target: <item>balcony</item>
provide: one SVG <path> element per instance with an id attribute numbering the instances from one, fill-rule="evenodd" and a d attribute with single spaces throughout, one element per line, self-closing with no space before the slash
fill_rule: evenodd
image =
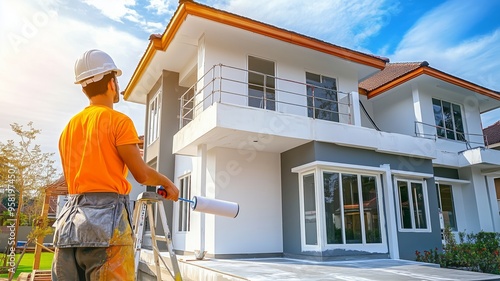
<path id="1" fill-rule="evenodd" d="M 340 92 L 333 88 L 328 88 L 318 85 L 294 81 L 240 68 L 220 64 L 214 66 L 183 94 L 180 100 L 180 125 L 181 129 L 207 108 L 215 103 L 249 107 L 324 120 L 348 124 L 353 124 L 351 93 Z"/>
<path id="2" fill-rule="evenodd" d="M 468 133 L 462 132 L 441 126 L 434 125 L 416 121 L 414 122 L 415 136 L 423 138 L 432 139 L 436 141 L 440 140 L 441 141 L 446 142 L 446 147 L 451 145 L 457 147 L 457 151 L 461 151 L 476 148 L 484 148 L 487 144 L 487 139 L 481 134 Z"/>
<path id="3" fill-rule="evenodd" d="M 449 128 L 415 121 L 415 136 L 419 138 L 428 139 L 435 142 L 436 156 L 433 162 L 438 165 L 456 167 L 467 167 L 474 166 L 480 169 L 484 174 L 491 173 L 495 173 L 500 174 L 500 151 L 486 148 L 488 142 L 486 138 L 481 134 L 458 132 Z"/>
<path id="4" fill-rule="evenodd" d="M 420 150 L 421 145 L 434 147 L 434 141 L 402 134 L 383 132 L 361 126 L 360 116 L 359 97 L 357 92 L 345 93 L 329 87 L 312 83 L 305 83 L 268 75 L 230 66 L 220 64 L 214 66 L 181 96 L 179 110 L 179 132 L 174 136 L 173 153 L 188 155 L 197 155 L 198 145 L 206 144 L 208 149 L 215 147 L 223 147 L 235 149 L 239 151 L 248 150 L 280 153 L 313 140 L 318 141 L 394 154 L 434 158 L 434 151 Z"/>

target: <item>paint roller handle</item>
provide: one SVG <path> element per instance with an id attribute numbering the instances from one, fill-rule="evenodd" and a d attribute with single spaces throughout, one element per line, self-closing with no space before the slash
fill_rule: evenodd
<path id="1" fill-rule="evenodd" d="M 157 194 L 158 194 L 166 199 L 167 199 L 167 192 L 163 187 L 159 187 L 157 190 Z M 179 197 L 179 200 L 190 203 L 194 203 L 193 201 L 183 198 Z"/>
<path id="2" fill-rule="evenodd" d="M 163 198 L 167 199 L 167 191 L 162 187 L 161 187 L 157 189 L 156 193 L 163 197 Z"/>

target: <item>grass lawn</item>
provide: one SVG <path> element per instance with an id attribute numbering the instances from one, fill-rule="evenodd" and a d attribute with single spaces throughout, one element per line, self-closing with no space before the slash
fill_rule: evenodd
<path id="1" fill-rule="evenodd" d="M 32 270 L 33 263 L 34 257 L 34 253 L 25 253 L 20 263 L 14 276 L 14 280 L 16 280 L 20 273 L 23 272 L 31 272 Z M 42 252 L 41 257 L 40 264 L 40 268 L 38 269 L 45 270 L 50 269 L 53 257 L 53 253 L 47 252 Z M 0 278 L 8 278 L 8 273 L 4 273 L 6 274 L 0 274 Z M 16 255 L 16 261 L 19 256 L 19 254 Z"/>

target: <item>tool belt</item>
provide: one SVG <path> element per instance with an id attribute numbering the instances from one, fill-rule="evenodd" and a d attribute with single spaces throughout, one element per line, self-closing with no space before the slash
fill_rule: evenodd
<path id="1" fill-rule="evenodd" d="M 115 193 L 86 193 L 70 195 L 68 199 L 55 223 L 54 246 L 62 248 L 75 247 L 108 247 L 111 245 L 132 245 L 133 241 L 132 237 L 125 239 L 120 239 L 119 235 L 127 235 L 131 236 L 131 223 L 129 203 L 129 196 Z"/>

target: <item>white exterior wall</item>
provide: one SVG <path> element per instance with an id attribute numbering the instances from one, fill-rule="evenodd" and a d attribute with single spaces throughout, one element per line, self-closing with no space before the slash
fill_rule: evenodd
<path id="1" fill-rule="evenodd" d="M 458 232 L 466 231 L 471 227 L 475 226 L 469 226 L 467 219 L 468 207 L 466 210 L 467 197 L 466 197 L 468 185 L 464 185 L 452 184 L 452 193 L 456 218 L 457 228 Z"/>
<path id="2" fill-rule="evenodd" d="M 229 218 L 205 214 L 205 249 L 208 254 L 220 254 L 279 253 L 283 252 L 282 229 L 280 160 L 279 154 L 218 148 L 207 151 L 206 184 L 206 197 L 235 202 L 240 205 L 240 212 L 236 218 Z M 173 236 L 174 249 L 190 252 L 201 249 L 201 242 L 200 229 L 201 213 L 191 210 L 190 224 L 192 229 L 188 232 L 179 232 L 177 227 L 178 223 L 178 202 L 174 205 Z M 191 190 L 192 196 L 201 196 L 200 172 L 197 168 L 201 157 L 193 157 L 176 155 L 175 179 L 174 183 L 179 186 L 179 178 L 190 173 L 192 182 Z"/>
<path id="3" fill-rule="evenodd" d="M 279 253 L 283 252 L 280 161 L 279 154 L 254 151 L 241 151 L 233 149 L 217 148 L 208 151 L 207 176 L 207 196 L 238 203 L 240 207 L 240 212 L 236 218 L 229 218 L 211 215 L 206 215 L 207 225 L 206 251 L 211 254 L 274 253 Z"/>
<path id="4" fill-rule="evenodd" d="M 478 104 L 473 97 L 466 97 L 446 90 L 435 87 L 430 89 L 429 87 L 421 86 L 419 87 L 420 97 L 420 101 L 422 104 L 422 110 L 423 122 L 435 126 L 434 115 L 432 105 L 432 98 L 435 98 L 454 103 L 461 106 L 464 130 L 466 134 L 480 134 L 480 136 L 465 136 L 473 142 L 482 142 L 482 129 Z M 436 145 L 439 150 L 457 152 L 466 150 L 466 146 L 464 142 L 444 139 L 438 139 Z M 436 134 L 435 129 L 428 126 L 426 129 L 431 131 L 429 133 Z M 472 146 L 478 146 L 478 144 L 472 144 Z"/>
<path id="5" fill-rule="evenodd" d="M 415 118 L 411 93 L 412 92 L 400 91 L 396 94 L 392 94 L 376 99 L 373 103 L 373 113 L 372 118 L 380 129 L 385 132 L 398 133 L 413 136 L 415 135 L 414 124 Z"/>
<path id="6" fill-rule="evenodd" d="M 421 116 L 423 123 L 428 124 L 420 126 L 428 138 L 432 138 L 436 133 L 432 101 L 432 97 L 457 104 L 461 106 L 464 129 L 466 134 L 480 134 L 477 136 L 467 136 L 472 143 L 472 147 L 480 145 L 478 143 L 482 142 L 482 130 L 478 102 L 472 97 L 468 97 L 437 87 L 431 87 L 420 82 L 412 84 L 414 94 L 410 85 L 397 87 L 387 93 L 382 97 L 375 97 L 372 102 L 373 110 L 372 117 L 382 131 L 405 134 L 415 136 L 415 121 L 417 121 L 417 116 Z M 436 141 L 436 146 L 439 151 L 450 152 L 454 153 L 466 150 L 467 148 L 465 142 L 438 138 Z M 420 108 L 421 112 L 414 112 Z"/>
<path id="7" fill-rule="evenodd" d="M 236 67 L 243 69 L 248 69 L 248 55 L 275 62 L 275 73 L 277 77 L 305 83 L 305 73 L 310 72 L 336 78 L 338 90 L 347 93 L 358 90 L 358 79 L 354 64 L 333 58 L 328 55 L 308 50 L 282 42 L 277 43 L 272 39 L 251 33 L 240 40 L 227 40 L 226 33 L 222 30 L 217 34 L 205 35 L 205 72 L 209 71 L 214 65 L 221 63 L 225 65 Z M 276 103 L 276 111 L 307 116 L 307 105 L 305 85 L 276 80 L 276 100 L 285 102 L 290 104 Z M 247 105 L 247 85 L 224 81 L 222 88 L 245 96 L 237 96 L 225 94 L 221 97 L 223 102 L 236 104 Z M 247 72 L 240 71 L 224 68 L 222 76 L 247 82 Z M 303 94 L 300 96 L 283 92 L 281 90 Z M 273 48 L 269 48 L 271 43 L 265 43 L 271 39 Z M 299 104 L 299 107 L 292 104 Z"/>
<path id="8" fill-rule="evenodd" d="M 493 226 L 493 231 L 495 232 L 499 232 L 500 230 L 500 216 L 498 204 L 494 179 L 496 177 L 490 176 L 485 176 L 486 180 L 486 184 L 488 199 L 489 204 L 491 209 L 491 213 Z"/>
<path id="9" fill-rule="evenodd" d="M 466 231 L 469 233 L 472 232 L 476 233 L 482 230 L 485 231 L 494 231 L 493 219 L 492 216 L 492 206 L 490 201 L 486 184 L 485 176 L 481 174 L 480 170 L 476 168 L 464 168 L 459 170 L 460 179 L 465 179 L 470 181 L 470 184 L 464 185 L 462 189 L 463 193 L 463 203 L 466 220 L 468 222 Z"/>

